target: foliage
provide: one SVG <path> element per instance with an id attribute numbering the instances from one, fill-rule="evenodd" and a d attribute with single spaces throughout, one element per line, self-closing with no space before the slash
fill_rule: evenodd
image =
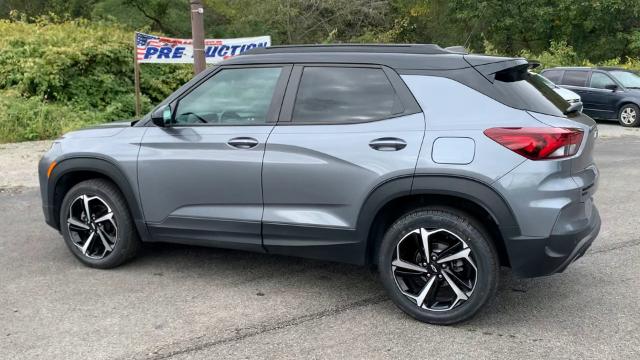
<path id="1" fill-rule="evenodd" d="M 57 136 L 63 132 L 86 124 L 133 117 L 134 103 L 133 76 L 133 41 L 132 32 L 118 25 L 76 20 L 63 21 L 55 16 L 40 17 L 34 22 L 0 20 L 0 50 L 0 142 Z M 141 85 L 143 96 L 143 108 L 147 110 L 189 79 L 192 73 L 191 66 L 167 66 L 149 65 L 142 70 Z"/>

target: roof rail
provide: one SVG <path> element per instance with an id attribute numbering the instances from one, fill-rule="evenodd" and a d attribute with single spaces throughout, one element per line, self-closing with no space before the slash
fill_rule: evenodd
<path id="1" fill-rule="evenodd" d="M 462 54 L 469 54 L 464 46 L 456 45 L 458 46 L 450 46 L 445 48 L 444 50 L 448 50 L 446 51 Z"/>
<path id="2" fill-rule="evenodd" d="M 286 53 L 306 53 L 329 52 L 358 52 L 381 53 L 394 53 L 417 54 L 452 54 L 453 52 L 443 49 L 439 46 L 434 44 L 315 44 L 309 44 L 307 45 L 297 45 L 275 46 L 254 48 L 243 53 L 243 55 Z"/>

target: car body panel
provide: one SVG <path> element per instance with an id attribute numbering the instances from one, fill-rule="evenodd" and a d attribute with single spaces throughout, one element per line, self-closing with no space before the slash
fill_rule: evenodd
<path id="1" fill-rule="evenodd" d="M 263 168 L 264 210 L 263 223 L 268 224 L 333 228 L 355 231 L 361 205 L 372 190 L 389 179 L 413 174 L 424 134 L 424 116 L 421 113 L 384 120 L 357 124 L 319 125 L 277 125 L 269 137 Z M 372 149 L 369 145 L 372 140 L 387 137 L 397 138 L 406 141 L 406 147 L 397 151 L 380 151 Z M 281 238 L 264 228 L 264 243 L 267 248 L 295 243 L 303 246 L 304 235 L 297 239 Z M 359 241 L 354 237 L 345 241 Z M 313 246 L 313 237 L 308 245 Z"/>
<path id="2" fill-rule="evenodd" d="M 141 141 L 139 160 L 139 189 L 146 220 L 153 235 L 160 240 L 168 241 L 180 237 L 179 229 L 192 229 L 195 223 L 202 234 L 187 233 L 185 237 L 217 238 L 217 241 L 250 245 L 261 248 L 260 227 L 262 208 L 261 170 L 266 140 L 275 124 L 259 126 L 192 126 L 165 128 L 150 128 Z M 227 141 L 237 137 L 251 137 L 260 142 L 254 149 L 239 149 L 228 146 Z M 238 225 L 230 229 L 231 223 Z"/>

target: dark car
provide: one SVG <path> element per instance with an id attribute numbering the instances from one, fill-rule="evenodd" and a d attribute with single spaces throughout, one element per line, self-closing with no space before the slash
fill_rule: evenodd
<path id="1" fill-rule="evenodd" d="M 631 127 L 640 125 L 640 76 L 632 71 L 620 68 L 594 68 L 579 67 L 575 68 L 553 68 L 542 71 L 541 75 L 561 86 L 576 92 L 581 96 L 585 114 L 597 119 L 618 120 L 622 126 Z"/>

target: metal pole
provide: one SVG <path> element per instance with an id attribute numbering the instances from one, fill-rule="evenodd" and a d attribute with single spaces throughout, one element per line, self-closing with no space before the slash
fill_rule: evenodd
<path id="1" fill-rule="evenodd" d="M 206 69 L 206 63 L 204 49 L 204 36 L 203 13 L 203 9 L 201 0 L 190 0 L 191 12 L 192 36 L 192 40 L 194 63 L 194 74 L 196 75 Z"/>
<path id="2" fill-rule="evenodd" d="M 141 113 L 141 105 L 140 92 L 141 94 L 140 85 L 140 66 L 138 61 L 137 50 L 137 40 L 134 32 L 134 76 L 135 98 L 135 114 L 136 118 L 139 118 Z"/>

